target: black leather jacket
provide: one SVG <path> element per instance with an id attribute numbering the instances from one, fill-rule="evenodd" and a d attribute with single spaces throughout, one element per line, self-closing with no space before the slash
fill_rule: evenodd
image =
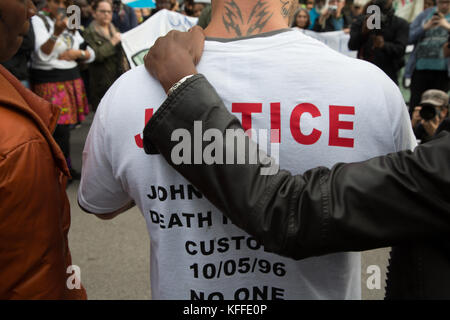
<path id="1" fill-rule="evenodd" d="M 268 251 L 298 259 L 341 251 L 359 251 L 389 246 L 393 246 L 386 298 L 450 298 L 450 247 L 444 243 L 450 239 L 450 134 L 442 133 L 431 143 L 418 146 L 414 152 L 406 151 L 352 164 L 336 164 L 331 170 L 323 167 L 315 168 L 295 177 L 283 169 L 274 175 L 260 175 L 261 164 L 193 165 L 189 164 L 173 165 L 170 158 L 172 148 L 179 142 L 171 141 L 172 130 L 183 128 L 193 134 L 194 121 L 202 121 L 203 130 L 214 128 L 221 130 L 242 128 L 239 120 L 227 111 L 215 90 L 202 75 L 196 75 L 185 82 L 169 97 L 153 116 L 144 130 L 144 146 L 147 153 L 160 152 L 171 165 L 199 189 L 208 199 L 237 225 L 259 240 Z"/>

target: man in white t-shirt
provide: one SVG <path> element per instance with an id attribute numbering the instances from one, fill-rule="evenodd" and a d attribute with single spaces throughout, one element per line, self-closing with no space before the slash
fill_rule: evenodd
<path id="1" fill-rule="evenodd" d="M 267 252 L 250 236 L 232 224 L 187 181 L 168 165 L 161 155 L 145 155 L 141 135 L 145 124 L 166 98 L 165 89 L 141 66 L 125 74 L 115 83 L 102 100 L 90 131 L 83 155 L 82 179 L 78 195 L 79 204 L 84 210 L 105 218 L 112 218 L 136 203 L 145 218 L 151 241 L 151 281 L 153 298 L 158 299 L 361 299 L 360 253 L 342 253 L 296 261 Z M 279 129 L 279 135 L 272 135 L 270 149 L 279 149 L 280 166 L 297 174 L 320 165 L 330 167 L 337 162 L 351 162 L 414 147 L 415 141 L 402 95 L 392 81 L 374 65 L 342 55 L 296 30 L 287 28 L 288 8 L 283 0 L 217 0 L 212 3 L 212 20 L 205 32 L 207 36 L 203 56 L 196 70 L 206 76 L 216 89 L 229 110 L 242 119 L 244 129 Z"/>

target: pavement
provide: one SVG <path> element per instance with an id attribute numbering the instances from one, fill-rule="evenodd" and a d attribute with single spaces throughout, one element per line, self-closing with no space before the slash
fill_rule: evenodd
<path id="1" fill-rule="evenodd" d="M 78 207 L 76 195 L 79 183 L 78 180 L 69 186 L 67 190 L 71 205 L 72 222 L 69 237 L 69 244 L 71 249 L 73 264 L 81 268 L 81 280 L 87 291 L 88 298 L 92 300 L 146 300 L 151 299 L 150 281 L 150 267 L 149 260 L 150 244 L 145 222 L 139 210 L 134 208 L 112 220 L 105 221 L 84 212 Z M 361 282 L 363 299 L 379 300 L 384 298 L 385 277 L 389 248 L 367 251 L 362 254 Z M 92 119 L 91 114 L 81 127 L 72 131 L 71 142 L 72 163 L 75 169 L 81 170 L 81 155 Z M 372 267 L 367 273 L 368 266 L 378 266 L 381 273 L 380 288 L 369 289 L 365 282 L 373 274 Z"/>

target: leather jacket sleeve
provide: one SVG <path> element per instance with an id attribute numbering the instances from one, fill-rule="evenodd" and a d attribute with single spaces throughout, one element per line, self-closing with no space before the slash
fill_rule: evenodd
<path id="1" fill-rule="evenodd" d="M 144 147 L 147 153 L 158 150 L 173 167 L 201 191 L 209 200 L 238 226 L 259 240 L 267 250 L 296 259 L 342 251 L 359 251 L 401 244 L 410 244 L 426 240 L 448 238 L 450 232 L 450 134 L 442 133 L 431 143 L 418 146 L 414 152 L 406 151 L 351 164 L 336 164 L 331 170 L 323 167 L 312 169 L 301 175 L 292 175 L 283 169 L 274 175 L 261 175 L 262 161 L 255 164 L 174 164 L 171 160 L 171 150 L 178 143 L 170 140 L 174 129 L 185 129 L 194 137 L 194 121 L 201 121 L 204 130 L 216 128 L 224 135 L 226 129 L 242 129 L 239 120 L 227 111 L 215 90 L 202 75 L 196 75 L 181 85 L 164 103 L 148 123 L 144 131 Z M 229 147 L 224 143 L 224 155 Z"/>

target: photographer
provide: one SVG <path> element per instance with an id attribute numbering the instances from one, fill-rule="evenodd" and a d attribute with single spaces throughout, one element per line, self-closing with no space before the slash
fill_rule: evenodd
<path id="1" fill-rule="evenodd" d="M 343 30 L 348 32 L 348 29 L 351 23 L 351 18 L 347 15 L 343 13 L 343 9 L 345 5 L 345 0 L 330 0 L 327 6 L 323 8 L 319 17 L 313 27 L 313 31 L 320 32 L 327 32 Z"/>
<path id="2" fill-rule="evenodd" d="M 404 59 L 405 49 L 408 42 L 408 35 L 409 29 L 408 22 L 401 18 L 394 15 L 393 0 L 372 0 L 366 6 L 364 11 L 366 14 L 360 17 L 351 25 L 350 38 L 348 45 L 349 49 L 358 51 L 358 58 L 368 61 L 376 65 L 381 69 L 398 85 L 398 72 L 404 64 Z M 369 29 L 368 22 L 372 15 L 368 15 L 367 10 L 371 5 L 375 5 L 379 6 L 381 13 L 381 29 Z"/>
<path id="3" fill-rule="evenodd" d="M 412 62 L 413 71 L 411 81 L 411 92 L 410 107 L 411 109 L 418 105 L 422 95 L 426 90 L 433 89 L 438 89 L 447 92 L 449 89 L 449 71 L 448 64 L 449 60 L 445 58 L 444 53 L 443 46 L 447 41 L 450 28 L 450 0 L 438 0 L 436 7 L 429 8 L 423 12 L 415 19 L 411 25 L 409 33 L 409 43 L 414 44 L 415 48 L 411 57 L 416 60 Z"/>
<path id="4" fill-rule="evenodd" d="M 133 9 L 127 5 L 122 3 L 121 0 L 112 0 L 113 8 L 113 17 L 112 22 L 117 29 L 119 29 L 119 33 L 124 33 L 136 27 L 138 23 L 136 15 Z"/>
<path id="5" fill-rule="evenodd" d="M 420 105 L 415 107 L 412 117 L 412 124 L 416 138 L 420 140 L 423 143 L 432 139 L 435 135 L 444 130 L 448 131 L 449 124 L 448 123 L 448 111 L 449 97 L 447 93 L 439 90 L 432 89 L 423 93 Z"/>

